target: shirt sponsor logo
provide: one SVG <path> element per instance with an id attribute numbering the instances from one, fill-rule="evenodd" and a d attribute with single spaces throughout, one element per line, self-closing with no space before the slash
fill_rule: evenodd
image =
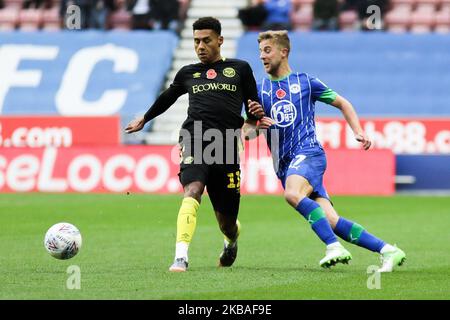
<path id="1" fill-rule="evenodd" d="M 236 73 L 234 69 L 230 67 L 228 67 L 223 70 L 223 75 L 226 77 L 230 78 L 234 77 Z"/>
<path id="2" fill-rule="evenodd" d="M 200 92 L 213 90 L 215 91 L 219 90 L 220 91 L 224 91 L 222 90 L 234 92 L 238 89 L 236 85 L 221 83 L 208 83 L 206 84 L 196 85 L 192 86 L 193 95 Z"/>
<path id="3" fill-rule="evenodd" d="M 287 127 L 293 124 L 297 116 L 297 110 L 292 102 L 287 100 L 282 100 L 277 102 L 272 106 L 271 111 L 271 118 L 275 120 L 277 126 L 282 127 Z"/>
<path id="4" fill-rule="evenodd" d="M 278 89 L 276 92 L 276 95 L 278 99 L 282 99 L 286 96 L 286 92 L 282 89 Z"/>
<path id="5" fill-rule="evenodd" d="M 201 74 L 200 72 L 197 72 L 193 74 L 193 78 L 195 79 L 196 78 L 200 78 Z"/>
<path id="6" fill-rule="evenodd" d="M 297 84 L 292 84 L 290 87 L 290 89 L 291 93 L 296 94 L 300 92 L 300 86 Z"/>
<path id="7" fill-rule="evenodd" d="M 213 79 L 217 77 L 217 74 L 215 70 L 213 69 L 209 69 L 207 72 L 207 79 Z"/>

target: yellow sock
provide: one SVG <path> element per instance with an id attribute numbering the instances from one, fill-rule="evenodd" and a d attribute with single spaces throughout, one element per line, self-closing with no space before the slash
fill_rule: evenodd
<path id="1" fill-rule="evenodd" d="M 231 239 L 229 238 L 225 235 L 224 234 L 224 238 L 227 243 L 228 244 L 236 242 L 239 236 L 241 230 L 241 226 L 239 220 L 236 220 L 237 230 L 236 236 L 235 239 Z"/>
<path id="2" fill-rule="evenodd" d="M 183 199 L 178 215 L 177 224 L 177 242 L 184 242 L 188 244 L 191 242 L 195 229 L 196 225 L 196 221 L 197 211 L 200 205 L 197 200 L 191 197 L 187 197 Z"/>

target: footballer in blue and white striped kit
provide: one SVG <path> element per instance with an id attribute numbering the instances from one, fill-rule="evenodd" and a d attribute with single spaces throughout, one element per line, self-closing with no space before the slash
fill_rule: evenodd
<path id="1" fill-rule="evenodd" d="M 258 92 L 261 104 L 256 101 L 249 101 L 249 109 L 251 113 L 264 111 L 266 116 L 256 125 L 248 120 L 243 128 L 244 135 L 250 137 L 259 134 L 260 129 L 267 129 L 267 140 L 274 160 L 275 170 L 285 189 L 284 196 L 288 203 L 307 219 L 315 233 L 327 246 L 325 257 L 319 262 L 320 266 L 328 268 L 338 263 L 347 263 L 353 257 L 339 242 L 336 236 L 369 250 L 380 253 L 382 258 L 382 265 L 378 272 L 392 272 L 395 266 L 403 264 L 406 256 L 402 250 L 389 244 L 369 233 L 360 225 L 337 215 L 323 184 L 323 177 L 327 165 L 325 151 L 316 137 L 315 124 L 315 102 L 320 101 L 331 105 L 339 109 L 354 133 L 355 139 L 361 143 L 364 150 L 369 150 L 371 142 L 363 131 L 356 113 L 351 103 L 328 87 L 319 79 L 304 73 L 293 72 L 289 65 L 290 42 L 287 31 L 267 31 L 259 34 L 258 38 L 260 55 L 267 76 L 258 84 Z"/>
<path id="2" fill-rule="evenodd" d="M 312 77 L 305 73 L 291 73 L 280 79 L 263 78 L 258 87 L 258 91 L 265 114 L 270 116 L 275 122 L 277 131 L 277 139 L 271 136 L 271 130 L 268 131 L 268 140 L 272 153 L 275 157 L 277 174 L 284 186 L 288 176 L 295 174 L 305 177 L 314 188 L 312 198 L 322 197 L 329 199 L 321 181 L 326 167 L 326 160 L 323 149 L 316 136 L 315 123 L 315 104 L 317 100 L 328 103 L 334 101 L 337 94 L 316 78 Z M 271 144 L 276 141 L 276 145 Z M 298 165 L 302 162 L 302 167 Z"/>

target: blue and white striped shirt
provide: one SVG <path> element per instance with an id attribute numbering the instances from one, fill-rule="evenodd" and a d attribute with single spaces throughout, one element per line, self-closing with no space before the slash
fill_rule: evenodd
<path id="1" fill-rule="evenodd" d="M 318 79 L 310 76 L 305 73 L 290 73 L 288 76 L 280 80 L 271 80 L 265 76 L 258 85 L 258 94 L 262 105 L 267 116 L 275 120 L 276 124 L 271 127 L 268 133 L 267 140 L 268 144 L 273 156 L 279 160 L 280 164 L 284 163 L 288 164 L 295 155 L 300 153 L 309 154 L 322 150 L 322 147 L 316 136 L 315 119 L 315 102 L 318 100 L 326 103 L 330 103 L 334 101 L 337 94 Z M 278 139 L 273 137 L 274 129 L 278 129 Z"/>

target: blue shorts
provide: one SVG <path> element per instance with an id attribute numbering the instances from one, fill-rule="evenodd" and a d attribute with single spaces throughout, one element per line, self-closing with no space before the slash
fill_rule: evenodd
<path id="1" fill-rule="evenodd" d="M 323 176 L 327 166 L 326 154 L 322 151 L 317 153 L 309 154 L 298 154 L 290 159 L 290 162 L 282 168 L 281 166 L 277 175 L 281 181 L 284 189 L 288 175 L 298 175 L 304 177 L 310 184 L 313 188 L 313 192 L 310 196 L 311 199 L 322 198 L 330 199 L 326 190 L 323 184 Z"/>

